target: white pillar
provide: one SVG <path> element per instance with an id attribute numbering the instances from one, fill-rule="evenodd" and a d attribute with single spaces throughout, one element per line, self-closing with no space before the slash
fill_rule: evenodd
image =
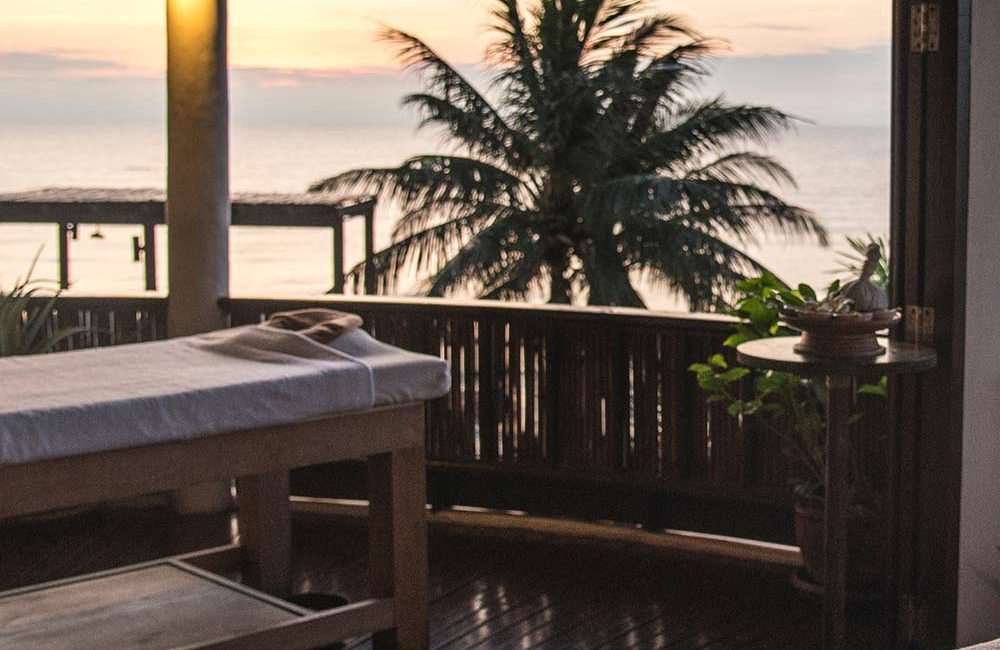
<path id="1" fill-rule="evenodd" d="M 168 151 L 167 174 L 168 274 L 168 335 L 184 336 L 227 327 L 226 317 L 217 302 L 229 292 L 229 230 L 230 220 L 228 122 L 227 0 L 167 0 L 167 135 Z M 181 491 L 176 499 L 178 509 L 184 511 L 216 510 L 229 505 L 229 486 L 213 485 Z"/>
<path id="2" fill-rule="evenodd" d="M 965 355 L 962 487 L 957 628 L 959 645 L 964 646 L 1000 638 L 1000 410 L 996 407 L 1000 394 L 1000 322 L 996 314 L 997 290 L 996 258 L 1000 242 L 1000 221 L 997 217 L 1000 206 L 1000 161 L 997 154 L 1000 149 L 1000 44 L 996 37 L 1000 26 L 1000 5 L 994 0 L 975 0 L 972 4 L 971 42 L 969 192 L 965 316 Z"/>
<path id="3" fill-rule="evenodd" d="M 168 131 L 167 193 L 169 298 L 168 331 L 171 336 L 183 336 L 226 327 L 226 321 L 217 301 L 228 294 L 230 204 L 229 191 L 227 39 L 226 0 L 167 0 L 168 63 L 167 67 Z"/>

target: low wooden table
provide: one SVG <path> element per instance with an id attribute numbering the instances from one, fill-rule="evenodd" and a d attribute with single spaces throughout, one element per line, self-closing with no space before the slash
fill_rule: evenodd
<path id="1" fill-rule="evenodd" d="M 424 650 L 429 642 L 427 615 L 426 492 L 423 402 L 332 415 L 307 421 L 29 463 L 0 464 L 0 519 L 124 498 L 238 477 L 240 543 L 168 560 L 0 594 L 0 647 L 24 649 L 186 648 L 204 650 L 306 650 L 371 631 L 376 649 Z M 288 471 L 293 468 L 357 458 L 368 459 L 370 491 L 370 599 L 315 614 L 277 599 L 290 591 L 290 525 Z M 241 572 L 248 588 L 207 572 Z"/>
<path id="2" fill-rule="evenodd" d="M 830 359 L 803 355 L 793 350 L 799 338 L 791 336 L 749 341 L 737 347 L 737 362 L 747 367 L 787 372 L 805 376 L 825 376 L 828 393 L 826 454 L 825 560 L 823 628 L 824 649 L 837 650 L 845 647 L 846 627 L 846 582 L 847 536 L 850 406 L 853 387 L 852 378 L 861 375 L 888 375 L 920 372 L 931 369 L 938 363 L 934 349 L 893 341 L 880 341 L 887 350 L 879 356 L 863 359 Z"/>
<path id="3" fill-rule="evenodd" d="M 138 650 L 158 650 L 229 647 L 238 639 L 243 647 L 255 648 L 264 646 L 283 629 L 322 616 L 198 568 L 181 558 L 177 558 L 15 590 L 0 596 L 0 637 L 5 647 L 32 650 L 64 648 L 128 648 Z M 324 631 L 318 636 L 299 629 L 298 637 L 313 647 L 328 642 Z M 383 625 L 391 625 L 392 609 L 384 605 L 382 613 Z"/>

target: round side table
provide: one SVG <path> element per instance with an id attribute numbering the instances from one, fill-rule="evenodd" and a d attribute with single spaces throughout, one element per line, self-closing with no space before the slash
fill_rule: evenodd
<path id="1" fill-rule="evenodd" d="M 848 491 L 850 407 L 852 394 L 852 378 L 859 375 L 886 375 L 916 373 L 932 369 L 937 363 L 937 353 L 931 348 L 893 341 L 880 340 L 886 351 L 878 356 L 860 359 L 833 359 L 802 355 L 793 350 L 799 337 L 787 336 L 746 342 L 737 347 L 737 362 L 750 368 L 787 372 L 799 375 L 825 377 L 828 392 L 826 457 L 824 602 L 823 607 L 823 647 L 829 650 L 839 650 L 845 647 L 846 629 L 846 578 Z"/>

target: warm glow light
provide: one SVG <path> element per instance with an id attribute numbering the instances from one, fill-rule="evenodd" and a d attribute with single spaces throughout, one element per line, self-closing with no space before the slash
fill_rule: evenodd
<path id="1" fill-rule="evenodd" d="M 168 29 L 177 31 L 176 36 L 181 37 L 185 43 L 189 43 L 196 46 L 207 39 L 211 39 L 216 29 L 217 7 L 220 0 L 167 0 L 167 19 Z"/>
<path id="2" fill-rule="evenodd" d="M 387 47 L 375 38 L 379 24 L 390 24 L 419 34 L 450 59 L 459 62 L 479 61 L 487 43 L 488 2 L 482 0 L 369 0 L 348 3 L 342 0 L 240 0 L 230 3 L 231 62 L 234 67 L 261 67 L 286 69 L 335 70 L 383 68 L 396 65 Z M 694 27 L 708 35 L 727 39 L 735 55 L 783 54 L 855 48 L 889 43 L 891 3 L 886 0 L 754 0 L 659 0 L 654 4 L 661 10 L 686 16 Z M 66 55 L 111 61 L 118 66 L 118 75 L 163 71 L 163 5 L 160 1 L 110 0 L 42 0 L 0 3 L 0 50 L 11 52 L 58 51 Z M 167 0 L 171 10 L 191 23 L 209 19 L 205 11 L 211 0 Z"/>

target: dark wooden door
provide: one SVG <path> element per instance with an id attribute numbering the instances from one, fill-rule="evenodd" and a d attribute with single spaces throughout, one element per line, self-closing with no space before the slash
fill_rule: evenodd
<path id="1" fill-rule="evenodd" d="M 892 646 L 902 648 L 954 648 L 956 618 L 961 454 L 961 406 L 964 338 L 965 232 L 967 190 L 968 54 L 968 0 L 946 0 L 930 3 L 895 0 L 893 54 L 892 287 L 896 304 L 934 309 L 930 328 L 924 330 L 924 341 L 937 347 L 940 359 L 938 370 L 896 383 L 894 394 L 897 418 L 890 450 L 891 555 L 893 560 L 889 587 Z M 920 329 L 912 315 L 901 333 Z"/>

